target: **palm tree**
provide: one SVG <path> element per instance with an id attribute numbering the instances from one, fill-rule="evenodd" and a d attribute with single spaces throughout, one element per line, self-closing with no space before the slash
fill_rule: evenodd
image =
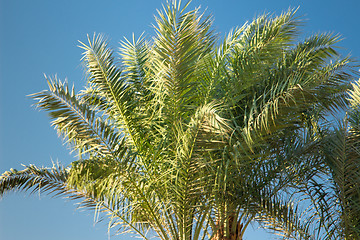
<path id="1" fill-rule="evenodd" d="M 230 32 L 219 45 L 211 25 L 213 20 L 198 9 L 187 11 L 188 3 L 183 5 L 177 0 L 165 5 L 156 18 L 155 35 L 151 41 L 144 38 L 123 41 L 117 58 L 102 35 L 95 35 L 85 43 L 80 42 L 84 53 L 83 59 L 87 72 L 87 86 L 78 93 L 66 83 L 54 78 L 47 78 L 49 89 L 32 95 L 38 107 L 48 112 L 57 131 L 78 154 L 79 159 L 67 167 L 39 168 L 31 165 L 20 171 L 12 170 L 0 176 L 0 196 L 11 190 L 39 191 L 81 200 L 82 206 L 107 214 L 111 226 L 122 232 L 131 230 L 146 240 L 154 235 L 162 239 L 241 239 L 250 222 L 256 221 L 288 237 L 309 239 L 313 236 L 310 225 L 301 221 L 297 205 L 292 205 L 291 191 L 303 191 L 304 180 L 312 177 L 306 170 L 318 171 L 319 140 L 326 117 L 347 105 L 346 98 L 352 77 L 350 58 L 340 58 L 334 47 L 340 37 L 329 34 L 315 35 L 297 43 L 300 22 L 294 15 L 297 10 L 290 10 L 276 17 L 264 15 Z"/>

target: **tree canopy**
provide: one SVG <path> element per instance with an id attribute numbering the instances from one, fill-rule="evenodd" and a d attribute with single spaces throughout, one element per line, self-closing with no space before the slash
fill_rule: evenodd
<path id="1" fill-rule="evenodd" d="M 189 2 L 173 1 L 165 4 L 155 17 L 155 35 L 150 39 L 144 36 L 122 41 L 119 51 L 115 53 L 102 35 L 95 34 L 79 46 L 84 50 L 83 58 L 88 84 L 78 93 L 66 82 L 53 77 L 46 77 L 50 89 L 32 95 L 38 108 L 48 112 L 53 125 L 60 135 L 79 156 L 69 167 L 56 165 L 51 168 L 42 168 L 31 165 L 20 171 L 12 169 L 0 176 L 0 195 L 13 190 L 37 191 L 80 201 L 80 205 L 109 218 L 110 226 L 121 232 L 131 231 L 145 239 L 156 236 L 162 239 L 241 239 L 248 225 L 254 220 L 285 238 L 302 239 L 360 239 L 360 159 L 359 154 L 360 88 L 355 79 L 357 66 L 350 57 L 342 57 L 335 48 L 341 37 L 331 34 L 318 34 L 300 40 L 301 20 L 295 16 L 297 10 L 291 9 L 278 16 L 265 14 L 231 31 L 221 40 L 212 27 L 212 17 L 197 9 L 188 11 Z M 344 120 L 334 120 L 342 112 L 346 112 Z"/>

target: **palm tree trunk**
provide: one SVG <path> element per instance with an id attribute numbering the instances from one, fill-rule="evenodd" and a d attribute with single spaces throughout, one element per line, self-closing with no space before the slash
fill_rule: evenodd
<path id="1" fill-rule="evenodd" d="M 216 233 L 212 239 L 213 240 L 242 240 L 242 236 L 243 224 L 240 219 L 238 222 L 234 216 L 229 216 L 226 221 L 226 225 L 225 223 L 221 223 L 219 219 L 217 222 L 217 229 Z"/>

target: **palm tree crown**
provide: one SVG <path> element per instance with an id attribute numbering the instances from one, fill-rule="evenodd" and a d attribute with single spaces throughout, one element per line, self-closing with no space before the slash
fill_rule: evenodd
<path id="1" fill-rule="evenodd" d="M 122 41 L 118 57 L 101 34 L 88 37 L 88 43 L 79 43 L 84 52 L 83 59 L 87 74 L 87 86 L 78 93 L 65 82 L 47 77 L 49 89 L 32 95 L 38 107 L 48 112 L 57 131 L 78 155 L 79 159 L 68 167 L 54 166 L 48 169 L 29 166 L 22 171 L 12 170 L 0 176 L 0 195 L 16 189 L 44 192 L 82 200 L 81 205 L 109 215 L 110 227 L 115 227 L 121 232 L 131 230 L 146 240 L 154 235 L 162 239 L 241 239 L 250 221 L 256 221 L 286 237 L 298 239 L 339 238 L 358 239 L 360 226 L 359 175 L 354 169 L 358 169 L 360 160 L 357 150 L 360 94 L 358 85 L 352 85 L 354 65 L 349 57 L 341 58 L 334 45 L 339 41 L 339 36 L 330 34 L 315 35 L 298 42 L 300 20 L 295 17 L 296 10 L 289 10 L 279 16 L 263 15 L 231 32 L 220 42 L 212 27 L 212 17 L 206 17 L 199 9 L 187 11 L 190 2 L 173 1 L 164 5 L 155 19 L 155 36 L 150 40 L 144 37 Z M 329 127 L 330 115 L 348 107 L 350 102 L 351 108 L 347 120 L 339 129 Z M 308 205 L 314 207 L 307 214 L 301 208 Z M 306 200 L 304 204 L 296 200 L 297 195 Z"/>

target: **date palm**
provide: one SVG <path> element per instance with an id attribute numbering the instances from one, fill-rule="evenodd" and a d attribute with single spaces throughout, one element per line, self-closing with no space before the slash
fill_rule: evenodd
<path id="1" fill-rule="evenodd" d="M 295 11 L 290 10 L 277 17 L 264 15 L 232 31 L 218 45 L 217 36 L 211 28 L 212 19 L 197 10 L 187 11 L 188 3 L 183 6 L 179 0 L 165 5 L 156 18 L 155 35 L 151 41 L 141 37 L 134 41 L 123 40 L 118 58 L 101 35 L 95 35 L 80 45 L 84 52 L 83 60 L 87 71 L 87 86 L 78 93 L 66 83 L 54 78 L 47 78 L 49 89 L 32 95 L 38 107 L 48 112 L 57 131 L 78 154 L 79 158 L 68 167 L 54 166 L 48 169 L 29 166 L 22 171 L 12 170 L 3 174 L 0 179 L 0 194 L 17 189 L 43 192 L 81 200 L 81 205 L 107 214 L 111 226 L 122 232 L 130 230 L 146 239 L 154 235 L 162 239 L 241 239 L 250 221 L 256 221 L 288 237 L 309 239 L 312 235 L 310 225 L 301 221 L 296 206 L 291 205 L 291 198 L 287 198 L 288 191 L 299 188 L 311 176 L 299 177 L 307 169 L 317 169 L 319 131 L 326 116 L 346 106 L 346 98 L 352 76 L 349 72 L 351 65 L 349 58 L 340 58 L 334 47 L 339 37 L 328 34 L 315 35 L 297 43 L 300 21 L 294 17 Z M 288 170 L 298 165 L 297 172 Z"/>

